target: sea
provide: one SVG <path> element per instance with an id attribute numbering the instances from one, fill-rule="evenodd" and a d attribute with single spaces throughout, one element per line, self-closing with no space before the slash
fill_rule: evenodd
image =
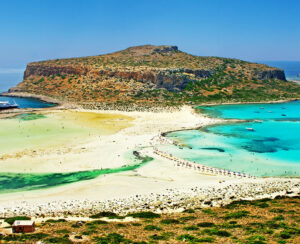
<path id="1" fill-rule="evenodd" d="M 176 141 L 178 146 L 172 145 L 164 145 L 160 149 L 173 154 L 174 156 L 209 166 L 221 168 L 237 172 L 243 172 L 252 175 L 262 177 L 274 176 L 287 177 L 300 177 L 300 101 L 293 101 L 293 102 L 273 104 L 252 104 L 230 105 L 206 106 L 195 107 L 198 111 L 206 114 L 211 117 L 215 117 L 229 119 L 240 119 L 244 121 L 238 123 L 234 122 L 205 127 L 206 128 L 195 130 L 187 130 L 172 132 L 166 135 L 171 139 Z"/>
<path id="2" fill-rule="evenodd" d="M 242 172 L 261 177 L 269 177 L 273 176 L 286 177 L 300 177 L 300 101 L 294 101 L 292 102 L 276 104 L 249 104 L 233 105 L 201 106 L 196 108 L 199 112 L 204 113 L 211 117 L 246 120 L 248 122 L 233 123 L 211 126 L 198 130 L 188 130 L 169 133 L 167 137 L 177 142 L 178 146 L 172 145 L 165 145 L 160 148 L 174 155 L 174 156 L 209 166 L 221 168 L 238 172 Z M 284 69 L 287 79 L 300 82 L 300 77 L 296 76 L 300 73 L 300 62 L 290 61 L 266 61 L 268 65 Z"/>
<path id="3" fill-rule="evenodd" d="M 9 88 L 10 88 L 16 85 L 20 82 L 22 81 L 23 77 L 24 69 L 22 68 L 12 68 L 8 69 L 0 68 L 0 93 L 3 92 L 7 92 Z M 0 101 L 8 101 L 11 103 L 17 103 L 20 109 L 21 108 L 41 108 L 53 106 L 53 104 L 46 103 L 38 100 L 36 99 L 28 98 L 24 98 L 10 97 L 0 96 Z"/>

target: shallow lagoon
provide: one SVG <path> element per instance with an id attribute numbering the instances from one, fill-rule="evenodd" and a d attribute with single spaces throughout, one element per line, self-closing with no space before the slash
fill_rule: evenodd
<path id="1" fill-rule="evenodd" d="M 231 123 L 206 127 L 201 130 L 182 131 L 169 133 L 168 137 L 180 143 L 180 148 L 173 145 L 164 146 L 164 150 L 170 151 L 176 156 L 207 165 L 241 172 L 245 172 L 257 176 L 300 176 L 300 101 L 277 104 L 256 104 L 234 105 L 207 106 L 197 108 L 211 116 L 231 119 L 235 118 L 240 119 L 246 119 L 250 122 L 238 123 Z M 252 132 L 245 128 L 253 128 Z"/>
<path id="2" fill-rule="evenodd" d="M 11 159 L 25 156 L 32 151 L 41 151 L 51 149 L 58 149 L 62 146 L 67 146 L 77 145 L 96 136 L 113 134 L 131 125 L 132 117 L 121 115 L 71 111 L 45 111 L 38 113 L 32 113 L 20 114 L 10 118 L 0 119 L 0 126 L 3 130 L 0 130 L 0 158 L 4 163 L 6 159 Z M 129 154 L 128 159 L 131 164 L 123 167 L 102 169 L 96 170 L 61 173 L 54 172 L 40 173 L 17 173 L 7 172 L 3 164 L 0 168 L 0 193 L 5 193 L 28 190 L 40 189 L 62 185 L 96 178 L 101 175 L 133 170 L 142 166 L 150 160 L 149 158 L 138 158 Z"/>
<path id="3" fill-rule="evenodd" d="M 149 157 L 134 157 L 133 154 L 131 160 L 133 164 L 111 169 L 111 168 L 95 170 L 61 173 L 0 173 L 0 194 L 5 193 L 17 192 L 21 191 L 30 190 L 34 190 L 47 188 L 59 186 L 82 181 L 89 180 L 96 178 L 101 175 L 110 174 L 129 171 L 134 170 L 141 167 L 153 159 Z"/>
<path id="4" fill-rule="evenodd" d="M 82 142 L 92 135 L 94 136 L 112 134 L 130 125 L 131 118 L 127 116 L 82 112 L 60 111 L 37 114 L 22 114 L 12 118 L 4 119 L 0 119 L 0 147 L 0 155 L 19 152 L 23 150 L 36 149 L 43 149 L 51 147 L 57 147 L 75 142 Z"/>

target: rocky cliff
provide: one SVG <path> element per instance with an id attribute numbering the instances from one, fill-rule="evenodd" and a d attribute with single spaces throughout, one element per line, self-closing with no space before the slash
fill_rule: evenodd
<path id="1" fill-rule="evenodd" d="M 217 100 L 227 101 L 234 100 L 252 100 L 255 93 L 254 99 L 266 98 L 267 99 L 286 96 L 298 96 L 298 87 L 286 81 L 284 71 L 280 69 L 269 67 L 263 64 L 251 63 L 235 59 L 195 56 L 182 52 L 175 46 L 155 46 L 148 45 L 144 46 L 133 47 L 114 53 L 103 55 L 79 58 L 50 60 L 28 64 L 24 76 L 24 81 L 10 90 L 16 92 L 26 92 L 45 95 L 65 100 L 81 102 L 99 102 L 120 103 L 127 102 L 134 103 L 145 102 L 152 103 L 169 102 L 174 103 L 199 102 Z M 249 99 L 245 96 L 248 91 Z"/>

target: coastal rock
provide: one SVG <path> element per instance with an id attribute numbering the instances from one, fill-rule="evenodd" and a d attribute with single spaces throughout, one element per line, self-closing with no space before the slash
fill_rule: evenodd
<path id="1" fill-rule="evenodd" d="M 285 75 L 284 70 L 280 69 L 273 69 L 275 70 L 259 71 L 254 74 L 254 75 L 257 79 L 262 80 L 276 79 L 284 81 L 286 81 L 286 79 Z"/>

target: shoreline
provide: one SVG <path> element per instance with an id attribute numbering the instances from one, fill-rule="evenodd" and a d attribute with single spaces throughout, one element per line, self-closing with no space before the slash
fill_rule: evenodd
<path id="1" fill-rule="evenodd" d="M 267 101 L 247 102 L 235 102 L 217 103 L 203 103 L 191 106 L 194 108 L 194 107 L 207 106 L 227 105 L 236 105 L 253 104 L 273 104 L 282 103 L 286 103 L 294 101 L 296 101 L 300 100 L 300 98 L 290 98 L 292 99 L 288 99 Z"/>
<path id="2" fill-rule="evenodd" d="M 28 98 L 32 98 L 42 102 L 53 104 L 59 106 L 63 106 L 65 103 L 50 97 L 42 95 L 37 95 L 29 93 L 18 93 L 2 92 L 4 93 L 0 93 L 0 97 L 6 96 L 7 97 L 11 97 Z"/>
<path id="3" fill-rule="evenodd" d="M 139 111 L 143 112 L 154 112 L 179 110 L 183 106 L 188 106 L 193 108 L 199 106 L 205 106 L 228 105 L 232 105 L 255 104 L 268 104 L 285 103 L 300 100 L 300 98 L 294 98 L 278 100 L 273 100 L 250 102 L 215 102 L 209 103 L 189 104 L 185 104 L 177 105 L 173 107 L 172 106 L 166 107 L 155 107 L 151 108 L 146 106 L 144 111 L 143 109 L 140 110 L 132 110 L 124 111 L 124 109 L 119 109 L 121 110 L 116 109 L 114 104 L 110 105 L 94 102 L 83 102 L 77 103 L 64 101 L 60 100 L 44 95 L 38 95 L 30 93 L 24 92 L 1 92 L 0 96 L 16 97 L 25 98 L 31 98 L 39 100 L 48 103 L 57 104 L 56 108 L 60 107 L 65 108 L 80 109 L 100 111 L 110 111 L 131 112 L 135 112 Z M 84 104 L 88 105 L 88 103 L 94 109 L 84 108 Z M 136 108 L 144 107 L 139 104 L 128 104 L 133 106 L 137 106 Z M 108 106 L 113 106 L 114 108 L 113 110 Z M 100 105 L 100 108 L 97 106 Z"/>
<path id="4" fill-rule="evenodd" d="M 276 178 L 240 179 L 214 175 L 208 175 L 182 168 L 176 168 L 170 159 L 155 157 L 153 161 L 134 171 L 101 176 L 94 179 L 46 189 L 3 194 L 0 195 L 0 214 L 7 216 L 24 215 L 36 216 L 45 215 L 49 216 L 68 215 L 79 215 L 83 217 L 100 211 L 133 212 L 141 211 L 170 212 L 182 211 L 186 208 L 193 207 L 200 207 L 221 206 L 236 200 L 251 200 L 284 195 L 292 196 L 300 194 L 300 179 L 290 178 Z M 104 160 L 101 166 L 109 165 L 122 165 L 125 160 L 116 156 L 127 150 L 126 148 L 134 149 L 142 147 L 146 148 L 152 148 L 151 141 L 155 136 L 161 135 L 170 131 L 200 128 L 214 124 L 227 122 L 223 119 L 211 118 L 197 113 L 189 106 L 183 106 L 179 111 L 162 110 L 158 112 L 121 112 L 117 110 L 90 110 L 78 108 L 74 111 L 127 115 L 134 118 L 133 125 L 115 134 L 103 137 L 103 141 L 100 145 L 93 142 L 88 145 L 78 145 L 89 150 L 98 150 L 104 145 L 108 145 L 110 149 L 106 154 L 98 152 L 97 157 Z M 89 152 L 80 152 L 81 158 L 86 159 Z M 62 153 L 63 157 L 73 159 L 67 154 Z M 100 166 L 92 163 L 89 167 L 98 167 Z M 146 155 L 153 156 L 151 150 Z M 96 154 L 91 154 L 91 158 L 96 158 Z M 55 156 L 60 157 L 50 153 L 49 158 Z"/>

